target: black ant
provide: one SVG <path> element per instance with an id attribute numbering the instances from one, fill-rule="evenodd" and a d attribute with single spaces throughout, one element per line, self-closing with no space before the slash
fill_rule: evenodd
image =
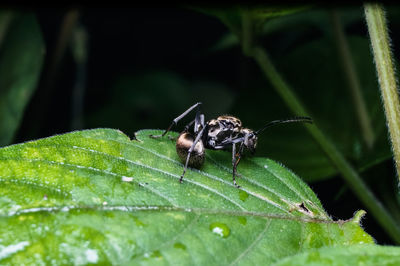
<path id="1" fill-rule="evenodd" d="M 170 126 L 166 129 L 162 135 L 149 135 L 153 138 L 159 138 L 165 136 L 171 129 L 175 125 L 184 117 L 194 109 L 198 109 L 194 120 L 187 124 L 176 140 L 176 150 L 179 157 L 185 164 L 184 169 L 179 181 L 182 183 L 184 176 L 188 166 L 198 168 L 203 165 L 205 158 L 205 149 L 220 150 L 232 150 L 233 184 L 237 187 L 236 179 L 237 167 L 240 161 L 242 155 L 245 149 L 249 150 L 251 154 L 254 154 L 257 144 L 258 134 L 265 130 L 265 129 L 274 125 L 285 123 L 300 122 L 312 123 L 312 119 L 308 117 L 296 117 L 283 120 L 275 120 L 268 123 L 262 128 L 256 131 L 242 127 L 242 122 L 237 117 L 226 115 L 220 116 L 214 119 L 204 122 L 204 114 L 201 113 L 200 108 L 201 103 L 199 101 L 173 120 Z M 194 124 L 193 133 L 189 132 L 190 127 Z"/>

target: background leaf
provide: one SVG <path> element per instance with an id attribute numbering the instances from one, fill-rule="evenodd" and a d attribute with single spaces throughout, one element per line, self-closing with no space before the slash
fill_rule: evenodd
<path id="1" fill-rule="evenodd" d="M 263 39 L 268 39 L 267 44 L 272 46 L 279 50 L 294 49 L 297 42 L 303 42 L 310 38 L 321 35 L 321 34 L 326 35 L 332 34 L 332 26 L 328 16 L 330 11 L 304 7 L 302 8 L 287 10 L 292 12 L 277 16 L 264 20 L 258 31 L 258 38 Z M 240 44 L 237 36 L 232 32 L 228 32 L 218 40 L 212 48 L 212 50 L 224 50 L 232 48 Z M 351 25 L 360 21 L 363 19 L 361 10 L 355 9 L 340 9 L 342 23 L 346 26 Z M 276 46 L 268 37 L 271 37 L 279 40 Z"/>
<path id="2" fill-rule="evenodd" d="M 222 22 L 235 34 L 239 34 L 242 27 L 242 20 L 245 13 L 253 20 L 257 27 L 257 32 L 266 20 L 289 15 L 299 12 L 303 11 L 309 8 L 308 6 L 278 5 L 271 6 L 271 5 L 248 6 L 244 5 L 236 5 L 225 8 L 198 7 L 194 7 L 194 9 L 200 12 L 213 16 L 217 17 Z"/>
<path id="3" fill-rule="evenodd" d="M 7 147 L 0 150 L 0 211 L 0 259 L 3 264 L 32 264 L 47 263 L 70 264 L 105 263 L 178 264 L 211 264 L 218 265 L 232 263 L 247 264 L 275 262 L 298 253 L 327 246 L 357 245 L 373 242 L 372 238 L 361 229 L 359 221 L 364 212 L 359 212 L 354 219 L 346 221 L 332 221 L 311 189 L 289 170 L 274 161 L 263 158 L 244 159 L 239 168 L 241 190 L 234 187 L 231 180 L 230 157 L 229 152 L 211 151 L 207 153 L 207 161 L 201 170 L 189 169 L 182 185 L 178 181 L 183 169 L 175 151 L 174 142 L 167 138 L 151 139 L 148 134 L 159 134 L 163 131 L 147 130 L 137 132 L 135 141 L 118 131 L 107 128 L 74 132 Z"/>
<path id="4" fill-rule="evenodd" d="M 36 19 L 33 14 L 17 14 L 11 13 L 13 17 L 4 37 L 5 39 L 1 41 L 0 52 L 0 147 L 11 143 L 14 135 L 19 126 L 25 108 L 36 87 L 41 72 L 44 55 L 44 42 Z M 9 11 L 3 13 L 10 13 Z"/>

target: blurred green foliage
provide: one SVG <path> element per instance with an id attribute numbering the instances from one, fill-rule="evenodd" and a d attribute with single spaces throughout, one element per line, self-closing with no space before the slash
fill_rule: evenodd
<path id="1" fill-rule="evenodd" d="M 44 43 L 39 26 L 33 14 L 19 14 L 8 11 L 0 12 L 0 25 L 1 29 L 0 40 L 0 147 L 11 143 L 15 133 L 19 127 L 25 108 L 29 101 L 31 96 L 36 88 L 41 71 L 44 57 Z"/>

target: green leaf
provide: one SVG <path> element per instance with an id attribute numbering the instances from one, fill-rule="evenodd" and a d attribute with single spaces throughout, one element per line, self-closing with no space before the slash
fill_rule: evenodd
<path id="1" fill-rule="evenodd" d="M 287 6 L 281 5 L 275 5 L 271 6 L 271 5 L 266 6 L 261 5 L 258 7 L 252 7 L 247 9 L 247 12 L 250 12 L 251 17 L 255 20 L 258 21 L 272 18 L 285 16 L 289 15 L 306 10 L 310 8 L 310 6 L 295 6 L 285 5 Z"/>
<path id="2" fill-rule="evenodd" d="M 236 34 L 240 34 L 240 30 L 242 25 L 242 8 L 235 6 L 234 7 L 230 6 L 230 7 L 225 8 L 221 8 L 199 7 L 191 7 L 195 10 L 211 16 L 213 16 L 217 18 L 228 27 L 230 31 Z"/>
<path id="3" fill-rule="evenodd" d="M 225 8 L 196 7 L 193 8 L 200 12 L 216 17 L 230 29 L 234 33 L 239 36 L 241 36 L 242 22 L 243 17 L 246 13 L 250 18 L 258 28 L 266 21 L 273 18 L 284 16 L 296 13 L 302 11 L 309 8 L 309 6 L 303 6 L 267 5 L 252 6 L 240 5 L 236 5 L 236 6 Z"/>
<path id="4" fill-rule="evenodd" d="M 0 54 L 0 147 L 9 144 L 12 140 L 22 118 L 24 110 L 28 102 L 36 87 L 42 67 L 44 55 L 44 44 L 37 20 L 33 14 L 13 14 L 14 16 L 5 36 L 5 39 L 1 41 Z"/>
<path id="5" fill-rule="evenodd" d="M 332 34 L 332 25 L 329 19 L 329 13 L 324 9 L 310 9 L 306 10 L 307 6 L 303 8 L 293 9 L 294 12 L 288 13 L 284 16 L 271 17 L 263 22 L 258 31 L 259 39 L 271 36 L 267 43 L 270 42 L 279 43 L 279 49 L 292 48 L 296 42 L 302 42 L 310 36 L 314 36 L 316 32 L 329 36 Z M 211 50 L 215 51 L 227 49 L 240 45 L 238 37 L 232 32 L 228 32 L 220 38 L 211 49 Z M 347 26 L 363 20 L 363 15 L 360 9 L 356 8 L 340 9 L 341 19 L 343 25 Z"/>
<path id="6" fill-rule="evenodd" d="M 207 151 L 206 162 L 201 170 L 189 169 L 182 185 L 178 181 L 183 169 L 176 153 L 174 142 L 167 137 L 160 139 L 149 138 L 148 134 L 161 134 L 161 130 L 145 130 L 137 132 L 135 140 L 131 140 L 120 131 L 109 129 L 97 129 L 74 132 L 11 146 L 0 149 L 0 264 L 150 264 L 179 264 L 220 265 L 234 263 L 246 265 L 267 264 L 304 252 L 324 247 L 360 245 L 360 243 L 373 243 L 372 238 L 362 230 L 359 224 L 363 211 L 359 211 L 354 218 L 346 221 L 333 221 L 324 210 L 316 196 L 304 182 L 281 164 L 265 158 L 244 159 L 239 166 L 241 188 L 237 189 L 232 183 L 230 153 L 219 151 Z M 168 135 L 176 137 L 176 132 Z"/>
<path id="7" fill-rule="evenodd" d="M 274 265 L 278 266 L 279 265 L 321 265 L 321 264 L 328 265 L 400 265 L 399 247 L 382 246 L 372 245 L 355 245 L 350 248 L 346 247 L 324 247 L 317 250 L 307 251 L 280 261 Z"/>

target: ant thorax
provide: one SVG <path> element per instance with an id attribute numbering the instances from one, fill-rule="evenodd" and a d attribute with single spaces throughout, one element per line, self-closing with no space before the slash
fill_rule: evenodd
<path id="1" fill-rule="evenodd" d="M 224 115 L 225 116 L 220 116 L 216 119 L 213 119 L 207 122 L 206 126 L 207 128 L 207 133 L 205 137 L 205 144 L 206 148 L 211 149 L 215 149 L 219 150 L 228 148 L 226 146 L 221 144 L 225 141 L 230 140 L 240 137 L 242 137 L 246 134 L 243 132 L 242 123 L 238 118 L 232 116 Z"/>

